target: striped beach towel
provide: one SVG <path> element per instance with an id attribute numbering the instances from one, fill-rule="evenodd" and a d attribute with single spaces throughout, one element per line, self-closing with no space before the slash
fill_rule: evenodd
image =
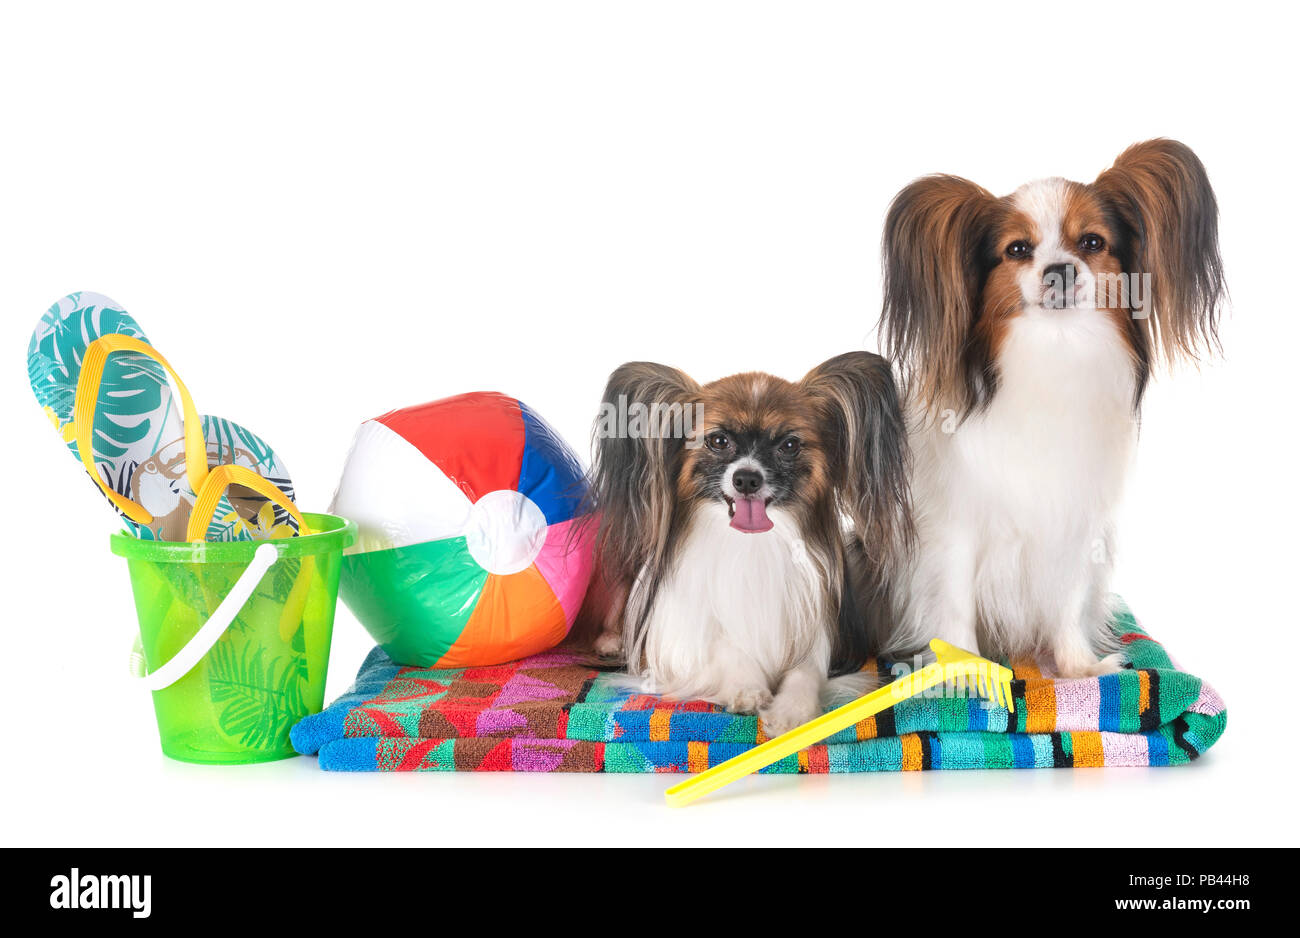
<path id="1" fill-rule="evenodd" d="M 301 754 L 317 754 L 323 770 L 353 771 L 698 772 L 733 757 L 765 739 L 757 716 L 730 714 L 703 702 L 679 702 L 634 692 L 614 676 L 588 667 L 572 654 L 557 651 L 494 667 L 427 669 L 398 666 L 376 647 L 363 663 L 354 686 L 321 713 L 306 717 L 292 729 L 292 743 Z M 1221 736 L 1226 724 L 1226 706 L 1206 682 L 1176 668 L 1162 646 L 1139 628 L 1129 611 L 1120 609 L 1112 624 L 1129 662 L 1121 673 L 1090 679 L 1056 680 L 1036 662 L 1013 662 L 1015 712 L 947 689 L 907 700 L 764 770 L 778 774 L 951 769 L 1182 765 L 1200 756 Z"/>

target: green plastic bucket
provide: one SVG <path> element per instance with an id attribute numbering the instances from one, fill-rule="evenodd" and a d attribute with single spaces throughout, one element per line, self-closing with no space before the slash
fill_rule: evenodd
<path id="1" fill-rule="evenodd" d="M 126 534 L 112 535 L 112 552 L 127 559 L 139 623 L 143 658 L 142 683 L 151 688 L 163 753 L 172 758 L 197 763 L 237 764 L 276 760 L 294 755 L 288 731 L 301 718 L 322 708 L 343 549 L 355 541 L 356 524 L 332 515 L 304 513 L 311 535 L 259 542 L 169 542 L 141 540 Z"/>

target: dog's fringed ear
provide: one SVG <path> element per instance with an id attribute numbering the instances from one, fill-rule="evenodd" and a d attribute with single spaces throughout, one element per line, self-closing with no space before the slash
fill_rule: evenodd
<path id="1" fill-rule="evenodd" d="M 837 356 L 813 369 L 802 381 L 802 387 L 818 403 L 820 423 L 831 431 L 828 456 L 841 508 L 848 515 L 872 562 L 884 563 L 897 547 L 911 543 L 912 529 L 908 477 L 907 431 L 892 368 L 881 356 L 861 350 Z"/>
<path id="2" fill-rule="evenodd" d="M 609 577 L 615 580 L 633 578 L 643 564 L 656 562 L 666 546 L 675 501 L 676 479 L 689 433 L 697 431 L 683 416 L 683 405 L 697 403 L 701 387 L 681 371 L 657 363 L 631 362 L 621 366 L 610 375 L 593 432 L 593 461 L 591 495 L 600 518 L 596 550 Z"/>
<path id="3" fill-rule="evenodd" d="M 1170 139 L 1155 139 L 1130 146 L 1095 182 L 1094 189 L 1115 211 L 1133 248 L 1126 260 L 1127 274 L 1151 274 L 1151 294 L 1146 318 L 1151 339 L 1170 365 L 1183 356 L 1195 359 L 1202 350 L 1212 353 L 1219 349 L 1217 323 L 1226 292 L 1218 241 L 1218 210 L 1215 196 L 1201 160 L 1184 144 Z"/>
<path id="4" fill-rule="evenodd" d="M 971 373 L 964 358 L 968 337 L 979 311 L 979 294 L 988 260 L 983 254 L 1002 205 L 991 193 L 966 179 L 949 175 L 933 175 L 916 180 L 897 194 L 888 210 L 882 242 L 883 307 L 878 329 L 884 353 L 902 367 L 932 411 L 950 406 L 963 414 L 978 402 L 980 375 Z"/>

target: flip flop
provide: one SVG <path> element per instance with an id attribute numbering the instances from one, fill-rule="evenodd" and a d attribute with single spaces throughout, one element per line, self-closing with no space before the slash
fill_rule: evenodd
<path id="1" fill-rule="evenodd" d="M 120 351 L 106 359 L 94 403 L 93 427 L 90 437 L 94 467 L 105 494 L 131 532 L 144 539 L 183 540 L 196 496 L 186 473 L 184 415 L 173 394 L 163 364 L 135 351 Z M 28 374 L 37 400 L 76 459 L 81 460 L 73 414 L 77 389 L 87 348 L 103 336 L 115 334 L 149 344 L 137 322 L 111 299 L 94 293 L 73 293 L 53 304 L 35 328 L 28 351 Z M 199 419 L 209 469 L 223 464 L 243 466 L 261 475 L 292 499 L 294 494 L 287 466 L 261 438 L 232 421 L 205 415 Z M 297 523 L 290 513 L 246 487 L 234 486 L 220 499 L 207 530 L 206 540 L 259 540 L 296 534 Z M 140 505 L 149 521 L 134 520 L 128 512 Z"/>

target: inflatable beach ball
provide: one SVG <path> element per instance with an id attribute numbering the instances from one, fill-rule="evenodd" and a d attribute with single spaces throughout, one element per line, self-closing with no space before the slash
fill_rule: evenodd
<path id="1" fill-rule="evenodd" d="M 360 425 L 330 510 L 358 523 L 358 540 L 345 556 L 339 595 L 395 662 L 422 667 L 479 666 L 506 662 L 551 648 L 568 635 L 591 576 L 591 533 L 580 517 L 585 490 L 584 475 L 571 448 L 525 404 L 499 393 L 466 394 L 394 411 Z"/>

